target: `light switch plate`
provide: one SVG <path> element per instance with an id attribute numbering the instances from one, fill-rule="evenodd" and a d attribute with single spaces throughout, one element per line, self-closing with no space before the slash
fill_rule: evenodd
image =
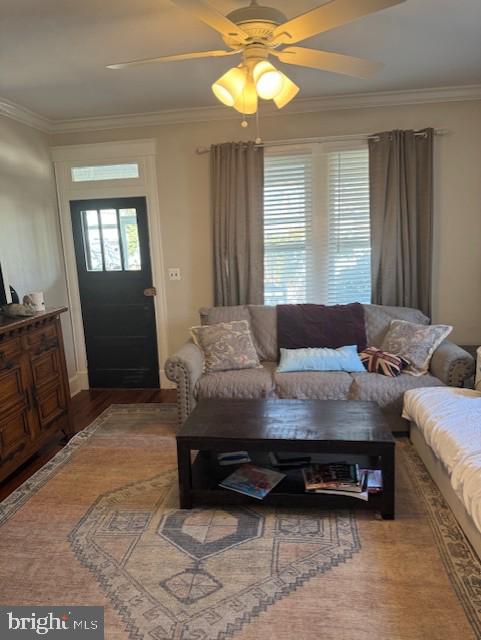
<path id="1" fill-rule="evenodd" d="M 181 280 L 180 268 L 169 268 L 168 270 L 169 280 Z"/>

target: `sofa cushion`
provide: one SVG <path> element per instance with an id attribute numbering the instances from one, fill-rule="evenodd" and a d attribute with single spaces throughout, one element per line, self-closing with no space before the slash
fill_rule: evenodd
<path id="1" fill-rule="evenodd" d="M 403 395 L 407 390 L 422 387 L 427 387 L 446 386 L 440 380 L 429 374 L 417 377 L 412 376 L 404 373 L 397 377 L 393 378 L 377 373 L 355 373 L 351 374 L 353 380 L 353 384 L 351 390 L 350 399 L 366 401 L 376 401 L 380 407 L 390 412 L 400 414 L 402 409 Z"/>
<path id="2" fill-rule="evenodd" d="M 261 305 L 248 305 L 248 309 L 250 314 L 251 330 L 260 360 L 275 361 L 278 357 L 277 334 L 277 311 L 275 306 Z"/>
<path id="3" fill-rule="evenodd" d="M 341 372 L 301 372 L 279 373 L 275 372 L 274 377 L 276 394 L 279 398 L 296 399 L 347 400 L 352 382 L 352 379 L 349 373 Z"/>
<path id="4" fill-rule="evenodd" d="M 396 319 L 404 320 L 415 323 L 425 325 L 429 324 L 429 318 L 424 315 L 420 310 L 406 307 L 385 306 L 370 304 L 365 304 L 364 307 L 366 328 L 367 340 L 369 346 L 381 347 L 382 343 L 390 325 L 391 320 Z"/>
<path id="5" fill-rule="evenodd" d="M 247 320 L 250 325 L 252 336 L 257 353 L 260 360 L 272 361 L 277 360 L 278 356 L 277 341 L 277 312 L 275 306 L 259 305 L 238 305 L 236 306 L 204 307 L 199 310 L 200 320 L 202 325 L 207 325 L 238 320 Z"/>
<path id="6" fill-rule="evenodd" d="M 208 373 L 201 376 L 197 382 L 194 391 L 195 399 L 210 398 L 253 399 L 258 399 L 272 397 L 274 389 L 273 372 L 277 363 L 263 362 L 261 368 Z"/>
<path id="7" fill-rule="evenodd" d="M 239 320 L 246 320 L 250 322 L 250 315 L 247 306 L 243 305 L 239 305 L 237 306 L 227 306 L 203 307 L 199 309 L 200 320 L 202 325 L 208 325 Z"/>

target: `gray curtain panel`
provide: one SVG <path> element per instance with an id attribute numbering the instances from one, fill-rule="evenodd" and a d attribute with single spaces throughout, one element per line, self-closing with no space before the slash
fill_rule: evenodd
<path id="1" fill-rule="evenodd" d="M 264 172 L 264 155 L 262 146 L 256 146 L 254 142 L 246 143 L 225 143 L 211 146 L 211 192 L 213 217 L 214 249 L 215 304 L 220 306 L 246 304 L 263 304 L 264 283 L 263 200 Z"/>
<path id="2" fill-rule="evenodd" d="M 432 240 L 433 194 L 433 129 L 429 128 L 415 134 L 414 130 L 382 132 L 369 140 L 372 286 L 372 302 L 377 304 L 416 307 L 430 317 L 431 304 Z"/>

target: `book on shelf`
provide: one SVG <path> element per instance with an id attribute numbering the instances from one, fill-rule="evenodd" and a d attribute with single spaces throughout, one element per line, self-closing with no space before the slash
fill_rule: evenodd
<path id="1" fill-rule="evenodd" d="M 311 460 L 311 457 L 307 455 L 275 452 L 269 452 L 269 459 L 272 465 L 278 467 L 303 467 L 310 464 Z"/>
<path id="2" fill-rule="evenodd" d="M 361 492 L 362 486 L 359 465 L 341 462 L 336 463 L 314 464 L 302 469 L 305 486 L 306 491 L 324 490 L 338 490 L 354 492 Z"/>
<path id="3" fill-rule="evenodd" d="M 368 493 L 374 494 L 382 492 L 383 488 L 382 470 L 378 469 L 365 469 L 361 471 L 367 472 L 367 487 Z"/>
<path id="4" fill-rule="evenodd" d="M 219 483 L 220 487 L 234 491 L 259 499 L 263 499 L 286 475 L 275 470 L 259 467 L 248 463 L 243 465 L 236 470 Z"/>
<path id="5" fill-rule="evenodd" d="M 217 458 L 219 465 L 224 466 L 232 465 L 237 464 L 246 463 L 251 461 L 250 457 L 247 451 L 235 451 L 231 452 L 225 452 L 217 454 Z"/>

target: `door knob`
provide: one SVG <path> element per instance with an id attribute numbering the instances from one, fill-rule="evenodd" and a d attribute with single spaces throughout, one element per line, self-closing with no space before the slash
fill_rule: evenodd
<path id="1" fill-rule="evenodd" d="M 155 287 L 151 287 L 144 289 L 144 296 L 148 297 L 152 297 L 156 296 L 157 292 Z"/>

